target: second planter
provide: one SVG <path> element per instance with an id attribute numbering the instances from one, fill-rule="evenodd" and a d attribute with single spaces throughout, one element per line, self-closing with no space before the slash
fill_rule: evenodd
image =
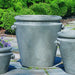
<path id="1" fill-rule="evenodd" d="M 63 61 L 64 65 L 65 71 L 72 74 L 75 74 L 75 30 L 65 30 L 58 33 L 59 38 L 56 40 L 60 41 L 58 43 L 60 46 L 60 50 Z"/>

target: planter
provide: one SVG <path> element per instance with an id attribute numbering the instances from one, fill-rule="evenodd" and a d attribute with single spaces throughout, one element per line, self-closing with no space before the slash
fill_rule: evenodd
<path id="1" fill-rule="evenodd" d="M 75 74 L 75 30 L 65 30 L 60 32 L 59 31 L 58 36 L 59 38 L 56 40 L 60 41 L 58 43 L 60 47 L 60 50 L 63 61 L 64 65 L 65 71 L 72 74 Z"/>
<path id="2" fill-rule="evenodd" d="M 2 74 L 8 71 L 8 68 L 11 57 L 12 56 L 11 47 L 6 47 L 4 48 L 0 48 L 0 74 Z"/>
<path id="3" fill-rule="evenodd" d="M 46 67 L 53 66 L 54 60 L 54 58 L 56 54 L 56 45 L 55 47 L 54 41 L 56 40 L 57 36 L 57 32 L 61 30 L 62 25 L 63 24 L 59 23 L 59 21 L 61 18 L 60 16 L 56 16 L 44 15 L 24 15 L 20 16 L 17 16 L 15 17 L 16 21 L 14 24 L 15 25 L 11 27 L 14 28 L 16 28 L 16 34 L 18 43 L 19 49 L 21 60 L 22 65 L 25 66 L 29 67 L 30 66 L 37 67 L 35 66 L 40 67 Z"/>

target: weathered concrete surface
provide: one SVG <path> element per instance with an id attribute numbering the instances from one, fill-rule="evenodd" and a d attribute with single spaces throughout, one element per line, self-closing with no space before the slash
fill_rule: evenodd
<path id="1" fill-rule="evenodd" d="M 9 72 L 5 74 L 2 75 L 46 75 L 45 71 L 43 70 L 27 70 L 19 69 L 15 69 L 13 70 L 12 70 Z"/>
<path id="2" fill-rule="evenodd" d="M 69 74 L 68 74 L 61 69 L 59 68 L 55 69 L 51 69 L 47 70 L 49 75 L 71 75 Z"/>
<path id="3" fill-rule="evenodd" d="M 69 74 L 68 74 L 62 70 L 63 69 L 56 67 L 58 68 L 45 69 L 30 69 L 20 66 L 22 65 L 18 62 L 10 62 L 9 71 L 7 73 L 3 74 L 0 75 L 71 75 Z M 11 70 L 10 71 L 10 69 L 11 69 Z"/>

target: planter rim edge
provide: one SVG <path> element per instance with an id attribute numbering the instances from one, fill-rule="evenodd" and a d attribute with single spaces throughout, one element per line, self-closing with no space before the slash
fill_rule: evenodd
<path id="1" fill-rule="evenodd" d="M 58 21 L 62 19 L 62 17 L 61 16 L 53 15 L 19 15 L 15 17 L 16 20 L 20 20 L 29 21 Z"/>

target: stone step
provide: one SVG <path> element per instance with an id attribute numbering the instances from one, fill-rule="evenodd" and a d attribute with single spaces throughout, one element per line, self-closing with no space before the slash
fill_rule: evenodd
<path id="1" fill-rule="evenodd" d="M 67 73 L 62 70 L 63 69 L 57 68 L 59 69 L 51 69 L 47 70 L 49 75 L 71 75 Z"/>
<path id="2" fill-rule="evenodd" d="M 13 69 L 15 70 L 11 70 L 11 71 L 4 74 L 1 75 L 47 75 L 44 70 L 29 70 L 17 69 Z"/>
<path id="3" fill-rule="evenodd" d="M 54 68 L 51 67 L 51 69 L 31 69 L 23 67 L 22 66 L 19 62 L 10 62 L 10 65 L 12 65 L 8 67 L 12 69 L 10 70 L 6 73 L 0 75 L 71 75 L 67 73 L 60 68 L 56 67 L 57 68 L 52 67 Z"/>

